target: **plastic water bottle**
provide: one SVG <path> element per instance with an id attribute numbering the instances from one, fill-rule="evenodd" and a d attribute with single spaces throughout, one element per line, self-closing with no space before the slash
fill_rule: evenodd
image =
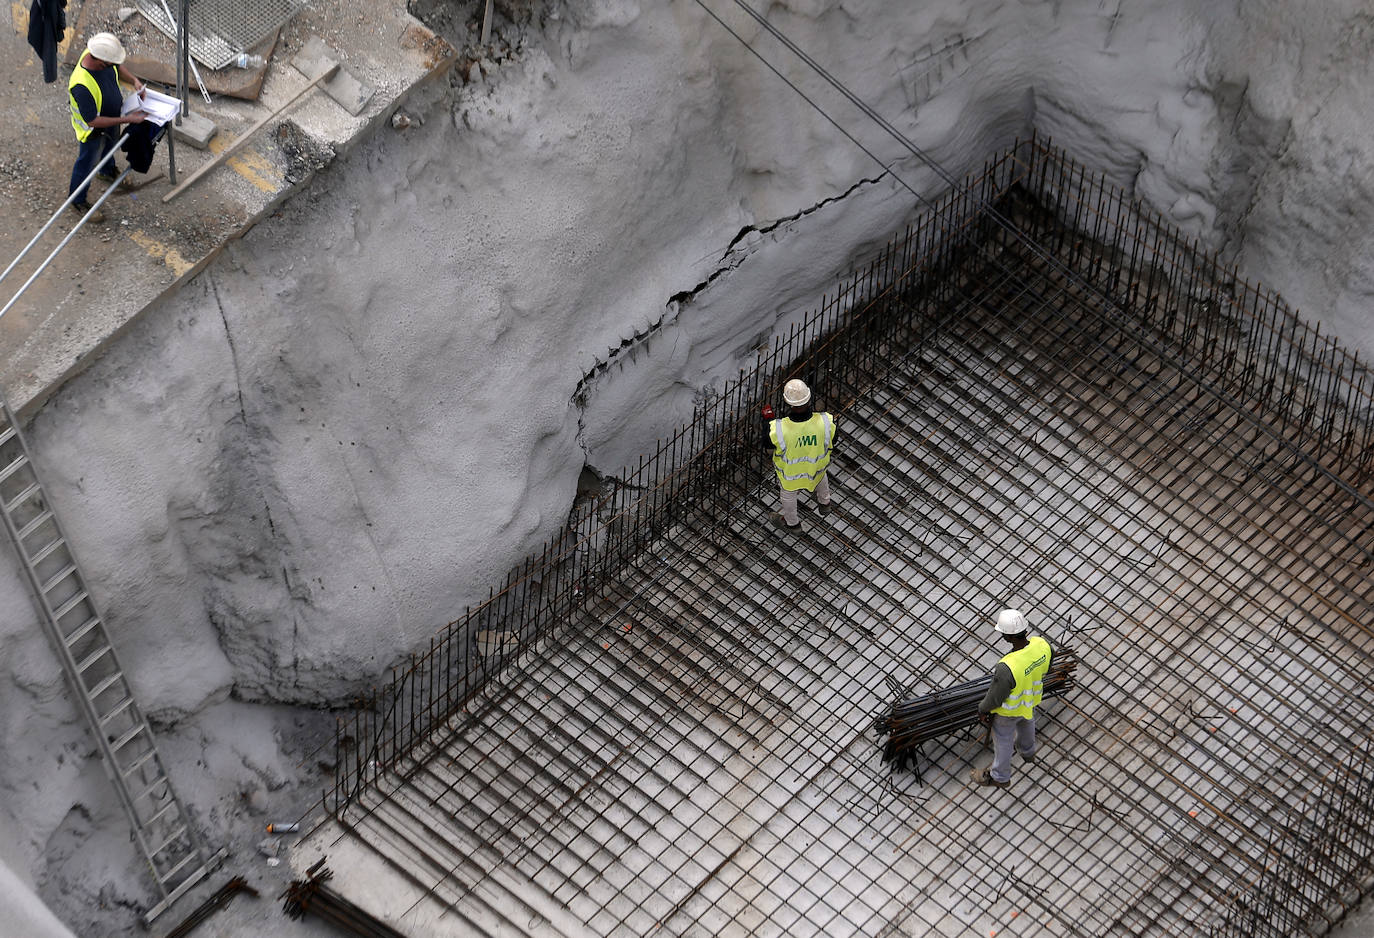
<path id="1" fill-rule="evenodd" d="M 233 61 L 234 66 L 242 69 L 262 67 L 265 63 L 265 59 L 261 55 L 244 52 L 240 52 Z"/>

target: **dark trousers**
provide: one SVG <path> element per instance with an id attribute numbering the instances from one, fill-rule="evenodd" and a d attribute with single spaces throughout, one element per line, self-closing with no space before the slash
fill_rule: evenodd
<path id="1" fill-rule="evenodd" d="M 68 194 L 77 193 L 75 204 L 82 204 L 86 202 L 87 188 L 83 183 L 99 161 L 111 150 L 116 139 L 104 130 L 94 130 L 86 140 L 80 143 L 79 153 L 73 168 Z M 102 175 L 116 175 L 115 161 L 112 159 L 101 168 Z"/>

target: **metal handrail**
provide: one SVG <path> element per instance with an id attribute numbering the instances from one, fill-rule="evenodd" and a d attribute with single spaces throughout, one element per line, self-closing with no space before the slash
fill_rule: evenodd
<path id="1" fill-rule="evenodd" d="M 91 171 L 80 186 L 70 194 L 65 202 L 56 210 L 48 221 L 0 275 L 0 283 L 6 278 L 64 212 L 74 201 L 76 194 L 88 187 L 102 167 L 114 157 L 116 151 L 129 137 L 127 130 Z"/>
<path id="2" fill-rule="evenodd" d="M 43 262 L 18 291 L 0 311 L 0 318 L 12 308 L 26 291 L 43 272 L 81 228 L 89 221 L 91 212 L 87 212 Z M 92 206 L 92 210 L 97 209 L 117 190 L 118 186 L 129 173 L 133 171 L 131 167 L 126 169 Z"/>

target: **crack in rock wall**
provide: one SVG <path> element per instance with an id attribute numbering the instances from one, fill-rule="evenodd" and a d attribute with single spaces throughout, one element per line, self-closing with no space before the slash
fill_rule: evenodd
<path id="1" fill-rule="evenodd" d="M 182 291 L 153 308 L 42 408 L 30 427 L 35 454 L 112 631 L 142 706 L 160 724 L 193 737 L 242 701 L 318 705 L 343 701 L 476 600 L 519 559 L 564 526 L 584 465 L 614 474 L 689 415 L 696 400 L 755 362 L 759 346 L 811 310 L 840 273 L 863 261 L 911 216 L 946 184 L 736 12 L 727 21 L 877 155 L 875 163 L 689 2 L 551 4 L 502 65 L 469 69 L 471 82 L 407 106 L 425 118 L 398 132 L 388 127 L 324 171 L 272 221 L 251 231 Z M 1367 307 L 1374 284 L 1374 203 L 1369 176 L 1374 144 L 1365 128 L 1374 27 L 1357 3 L 1259 1 L 1238 6 L 1087 0 L 938 0 L 918 6 L 874 0 L 784 0 L 768 7 L 774 23 L 957 176 L 1034 125 L 1264 281 L 1330 321 L 1352 346 L 1373 349 Z M 40 864 L 46 843 L 101 782 L 11 556 L 0 564 L 0 690 L 8 737 L 58 741 L 14 746 L 0 777 L 0 820 L 16 831 L 10 867 Z M 194 804 L 210 824 L 229 824 L 234 811 L 206 796 Z"/>
<path id="2" fill-rule="evenodd" d="M 751 55 L 680 5 L 643 10 L 629 3 L 558 22 L 493 79 L 436 99 L 426 120 L 400 134 L 387 130 L 333 167 L 272 222 L 249 233 L 180 293 L 151 309 L 83 375 L 57 393 L 34 421 L 31 436 L 147 712 L 168 724 L 226 697 L 317 704 L 345 699 L 454 616 L 564 522 L 585 461 L 614 472 L 689 412 L 695 396 L 737 370 L 756 338 L 806 312 L 836 273 L 875 248 L 913 212 L 913 199 L 858 148 L 838 145 L 826 120 L 780 86 L 761 85 Z M 985 98 L 968 89 L 949 105 L 931 149 L 957 171 L 1026 128 L 1023 90 L 998 86 Z M 787 28 L 831 45 L 819 57 L 846 62 L 878 40 L 891 24 L 822 4 L 812 14 L 783 9 Z M 891 62 L 864 77 L 877 107 L 900 114 L 906 95 Z M 920 193 L 938 194 L 942 182 L 889 142 L 884 158 Z M 609 350 L 641 347 L 631 366 L 594 379 Z M 692 290 L 691 315 L 686 318 L 664 299 Z M 947 120 L 972 108 L 978 119 Z"/>
<path id="3" fill-rule="evenodd" d="M 377 138 L 328 173 L 271 225 L 255 230 L 180 294 L 154 309 L 39 414 L 32 430 L 39 457 L 151 711 L 171 719 L 224 696 L 315 702 L 342 698 L 481 595 L 514 560 L 561 524 L 585 455 L 613 472 L 685 417 L 702 392 L 750 365 L 760 340 L 809 311 L 837 274 L 860 262 L 919 208 L 902 183 L 931 196 L 944 187 L 937 176 L 852 111 L 846 125 L 891 168 L 880 168 L 779 82 L 762 81 L 753 57 L 686 5 L 601 4 L 547 27 L 505 71 L 432 104 L 452 116 Z M 1355 93 L 1330 74 L 1364 60 L 1370 17 L 1320 15 L 1314 27 L 1336 52 L 1331 63 L 1302 68 L 1307 51 L 1293 51 L 1287 79 L 1240 70 L 1233 34 L 1286 47 L 1271 25 L 1180 15 L 1167 33 L 1130 5 L 985 3 L 897 11 L 857 2 L 775 4 L 775 22 L 855 89 L 957 175 L 1034 123 L 1214 245 L 1264 266 L 1283 249 L 1311 256 L 1310 235 L 1331 250 L 1316 272 L 1362 266 L 1364 238 L 1351 236 L 1368 191 L 1354 145 L 1327 147 L 1311 178 L 1337 176 L 1336 194 L 1361 196 L 1337 211 L 1331 194 L 1314 193 L 1300 205 L 1280 188 L 1284 166 L 1310 166 L 1313 126 L 1352 107 Z M 911 114 L 911 62 L 954 69 Z M 753 23 L 731 23 L 787 71 L 786 57 Z M 838 113 L 821 82 L 794 64 L 788 77 Z M 175 680 L 161 660 L 204 661 L 196 681 Z M 1355 308 L 1365 280 L 1351 274 L 1334 308 Z M 1333 289 L 1310 275 L 1296 289 L 1325 296 Z"/>
<path id="4" fill-rule="evenodd" d="M 602 471 L 615 472 L 630 464 L 652 434 L 665 434 L 691 413 L 691 406 L 739 368 L 751 367 L 759 350 L 767 348 L 768 336 L 812 308 L 797 303 L 812 302 L 844 268 L 856 266 L 847 256 L 831 256 L 837 267 L 817 270 L 806 264 L 791 267 L 783 277 L 771 274 L 768 283 L 784 278 L 790 286 L 764 299 L 752 294 L 749 309 L 736 306 L 722 313 L 710 288 L 756 255 L 780 244 L 785 252 L 801 259 L 825 253 L 823 245 L 798 241 L 799 232 L 817 230 L 801 220 L 868 187 L 884 184 L 876 197 L 901 211 L 903 191 L 882 177 L 859 180 L 844 192 L 783 218 L 744 227 L 731 240 L 723 256 L 702 282 L 669 298 L 659 319 L 625 337 L 583 375 L 574 392 L 573 403 L 586 411 L 580 421 L 579 438 L 589 459 L 599 464 Z M 876 246 L 864 231 L 854 231 L 851 239 L 835 238 L 843 249 L 860 258 L 874 253 Z M 613 369 L 623 380 L 625 372 L 641 364 L 641 355 L 645 360 L 637 378 L 617 383 L 604 376 Z M 862 225 L 874 222 L 874 207 L 869 204 L 856 215 Z M 630 425 L 646 408 L 653 417 L 633 431 Z M 763 262 L 772 270 L 779 270 L 777 256 Z M 682 350 L 694 361 L 690 366 L 678 353 Z M 686 309 L 688 323 L 678 323 Z M 680 399 L 672 402 L 675 390 L 681 392 Z M 650 402 L 647 408 L 632 401 Z"/>

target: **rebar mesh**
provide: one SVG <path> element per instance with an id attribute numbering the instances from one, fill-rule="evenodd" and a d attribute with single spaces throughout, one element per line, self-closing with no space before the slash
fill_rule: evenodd
<path id="1" fill-rule="evenodd" d="M 340 737 L 333 815 L 477 929 L 530 929 L 545 901 L 566 909 L 597 935 L 1253 935 L 1268 938 L 1337 917 L 1364 889 L 1371 867 L 1368 664 L 1373 645 L 1370 373 L 1357 361 L 1053 149 L 1035 140 L 1012 149 L 901 238 L 609 493 L 485 604 L 445 630 Z M 1032 625 L 1078 651 L 1077 687 L 1068 699 L 1046 702 L 1042 759 L 1019 769 L 1011 790 L 989 794 L 967 785 L 968 766 L 985 758 L 972 732 L 923 742 L 921 776 L 889 773 L 870 728 L 893 700 L 980 677 L 996 659 L 989 619 L 1009 599 L 1031 611 Z M 790 376 L 803 374 L 841 427 L 832 477 L 838 508 L 800 535 L 778 535 L 765 521 L 775 485 L 759 437 L 758 406 Z"/>
<path id="2" fill-rule="evenodd" d="M 191 57 L 213 69 L 228 67 L 240 51 L 250 50 L 290 20 L 301 7 L 300 0 L 190 0 L 187 27 Z M 172 17 L 181 7 L 179 0 L 134 0 L 138 10 L 158 29 L 175 42 L 178 38 Z"/>

